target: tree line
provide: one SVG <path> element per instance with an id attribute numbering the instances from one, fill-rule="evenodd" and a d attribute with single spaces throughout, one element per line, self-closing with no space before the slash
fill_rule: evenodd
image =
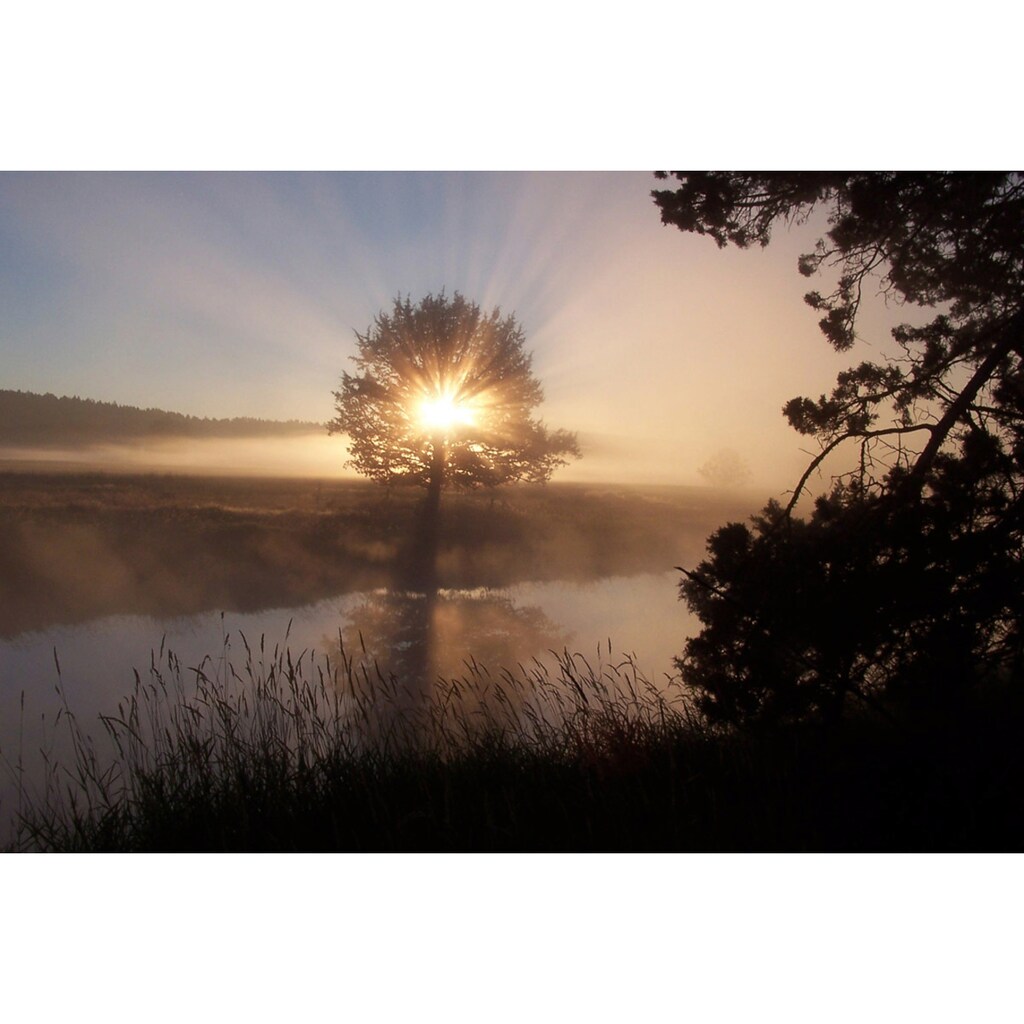
<path id="1" fill-rule="evenodd" d="M 151 408 L 145 409 L 89 399 L 0 389 L 0 445 L 72 445 L 174 437 L 199 439 L 286 436 L 322 431 L 323 424 L 295 420 L 278 421 L 247 417 L 219 419 L 199 417 Z"/>

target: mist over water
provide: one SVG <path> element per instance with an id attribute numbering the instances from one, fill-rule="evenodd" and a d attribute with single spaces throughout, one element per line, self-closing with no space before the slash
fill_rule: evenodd
<path id="1" fill-rule="evenodd" d="M 557 679 L 559 655 L 573 653 L 601 672 L 601 665 L 619 665 L 630 657 L 648 680 L 663 687 L 675 673 L 672 660 L 693 624 L 675 598 L 675 572 L 608 578 L 587 583 L 558 581 L 468 590 L 444 590 L 431 595 L 380 590 L 342 595 L 310 605 L 243 614 L 212 611 L 175 618 L 123 615 L 30 632 L 0 642 L 0 749 L 13 765 L 23 753 L 27 786 L 41 786 L 43 765 L 38 752 L 46 749 L 50 757 L 72 757 L 68 735 L 54 724 L 64 698 L 87 734 L 102 740 L 101 714 L 113 714 L 139 678 L 149 685 L 151 666 L 167 677 L 169 651 L 184 668 L 184 680 L 194 682 L 196 669 L 218 679 L 242 672 L 248 646 L 261 657 L 281 648 L 321 666 L 345 653 L 370 674 L 398 680 L 395 700 L 381 714 L 416 713 L 430 702 L 434 680 L 470 677 L 486 681 L 472 691 L 481 712 L 489 700 L 487 681 L 541 671 Z M 17 803 L 16 781 L 7 774 L 0 782 L 0 835 Z"/>
<path id="2" fill-rule="evenodd" d="M 194 670 L 226 676 L 240 672 L 249 650 L 283 651 L 310 664 L 352 658 L 378 678 L 400 680 L 400 709 L 414 712 L 432 699 L 437 679 L 474 678 L 473 698 L 484 712 L 491 683 L 508 674 L 540 672 L 557 679 L 559 656 L 577 655 L 599 671 L 632 658 L 641 673 L 658 687 L 667 685 L 693 621 L 677 597 L 676 564 L 696 564 L 712 527 L 755 508 L 754 499 L 713 498 L 712 489 L 626 488 L 620 486 L 554 485 L 446 497 L 431 552 L 419 550 L 420 494 L 346 480 L 75 473 L 6 473 L 0 512 L 0 747 L 10 765 L 25 756 L 25 781 L 38 781 L 41 749 L 70 756 L 67 736 L 54 726 L 64 698 L 88 734 L 103 737 L 98 715 L 114 713 L 139 678 L 147 685 L 151 666 L 166 672 L 172 651 L 186 684 L 195 682 Z M 17 796 L 7 772 L 0 817 L 12 810 Z"/>

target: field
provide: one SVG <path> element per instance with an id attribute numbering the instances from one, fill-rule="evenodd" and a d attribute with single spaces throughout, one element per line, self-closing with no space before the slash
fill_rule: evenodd
<path id="1" fill-rule="evenodd" d="M 567 654 L 559 674 L 493 672 L 476 663 L 459 678 L 439 681 L 413 734 L 392 728 L 401 680 L 375 675 L 344 649 L 322 663 L 280 647 L 253 652 L 236 644 L 233 663 L 186 669 L 166 651 L 101 724 L 62 715 L 69 753 L 25 807 L 11 848 L 53 850 L 1017 850 L 1024 846 L 1024 820 L 1017 800 L 1024 764 L 1016 737 L 1024 718 L 1019 694 L 990 695 L 975 706 L 900 726 L 856 716 L 832 731 L 809 724 L 763 735 L 715 729 L 693 716 L 683 693 L 652 686 L 627 662 L 592 666 Z M 0 634 L 7 636 L 119 612 L 175 615 L 210 610 L 284 608 L 349 590 L 390 587 L 413 556 L 419 494 L 354 482 L 99 474 L 3 472 L 0 476 Z M 755 509 L 756 501 L 692 489 L 551 485 L 445 496 L 437 553 L 437 580 L 442 587 L 504 586 L 527 580 L 590 580 L 694 565 L 712 528 Z M 17 785 L 20 756 L 5 750 L 8 774 Z"/>
<path id="2" fill-rule="evenodd" d="M 207 610 L 244 611 L 300 605 L 342 592 L 388 586 L 409 556 L 420 493 L 406 488 L 388 491 L 366 482 L 0 471 L 0 637 L 127 611 L 171 616 Z M 727 518 L 741 516 L 755 508 L 755 500 L 721 499 L 702 489 L 664 488 L 633 489 L 552 484 L 445 496 L 438 555 L 439 582 L 446 587 L 503 586 L 526 580 L 585 579 L 668 569 L 701 552 L 706 534 Z"/>

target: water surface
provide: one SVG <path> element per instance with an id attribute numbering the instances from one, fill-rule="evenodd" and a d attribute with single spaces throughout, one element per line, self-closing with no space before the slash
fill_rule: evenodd
<path id="1" fill-rule="evenodd" d="M 119 701 L 133 689 L 136 671 L 145 681 L 151 665 L 163 666 L 172 651 L 188 676 L 197 667 L 210 676 L 225 675 L 227 662 L 240 669 L 250 649 L 270 661 L 276 648 L 315 661 L 329 655 L 337 662 L 341 649 L 360 662 L 415 684 L 409 691 L 427 701 L 437 678 L 460 678 L 482 664 L 493 674 L 546 668 L 557 677 L 557 660 L 565 651 L 580 653 L 595 667 L 631 657 L 647 680 L 663 686 L 675 675 L 673 661 L 695 624 L 677 596 L 677 572 L 606 577 L 585 582 L 567 581 L 528 582 L 499 588 L 447 589 L 425 592 L 381 589 L 349 593 L 307 605 L 248 613 L 212 612 L 183 616 L 114 615 L 79 624 L 58 626 L 0 641 L 0 745 L 11 763 L 20 747 L 31 765 L 41 745 L 66 755 L 65 739 L 52 726 L 64 698 L 87 732 L 99 737 L 98 714 L 114 712 Z M 0 796 L 8 807 L 17 799 L 7 778 Z"/>

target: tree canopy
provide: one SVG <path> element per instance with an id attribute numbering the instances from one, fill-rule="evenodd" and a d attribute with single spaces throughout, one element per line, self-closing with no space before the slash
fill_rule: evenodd
<path id="1" fill-rule="evenodd" d="M 543 398 L 542 386 L 533 375 L 522 329 L 512 315 L 503 317 L 498 308 L 486 313 L 458 293 L 450 296 L 429 294 L 417 304 L 397 296 L 390 310 L 379 313 L 365 333 L 357 333 L 356 374 L 344 373 L 335 395 L 337 416 L 327 425 L 330 432 L 348 435 L 352 467 L 374 480 L 424 485 L 436 499 L 443 486 L 494 486 L 515 481 L 544 482 L 560 466 L 580 454 L 575 435 L 562 430 L 549 430 L 532 414 Z"/>
<path id="2" fill-rule="evenodd" d="M 800 274 L 832 274 L 831 288 L 806 294 L 828 342 L 841 352 L 854 347 L 863 289 L 871 280 L 896 301 L 936 310 L 929 323 L 893 329 L 900 356 L 884 361 L 865 361 L 840 374 L 830 395 L 793 398 L 782 410 L 795 430 L 816 439 L 820 447 L 785 507 L 772 502 L 751 527 L 732 523 L 711 537 L 708 558 L 680 587 L 706 628 L 689 643 L 679 665 L 710 715 L 729 720 L 840 713 L 848 698 L 873 703 L 917 691 L 933 702 L 941 692 L 1019 673 L 1022 666 L 1024 439 L 1024 176 L 1018 173 L 880 172 L 777 173 L 673 172 L 678 188 L 653 191 L 664 223 L 713 238 L 719 246 L 767 245 L 777 224 L 804 220 L 818 206 L 828 209 L 829 231 L 799 263 Z M 807 523 L 792 515 L 799 497 L 825 459 L 848 441 L 859 446 L 858 468 L 819 498 Z"/>

